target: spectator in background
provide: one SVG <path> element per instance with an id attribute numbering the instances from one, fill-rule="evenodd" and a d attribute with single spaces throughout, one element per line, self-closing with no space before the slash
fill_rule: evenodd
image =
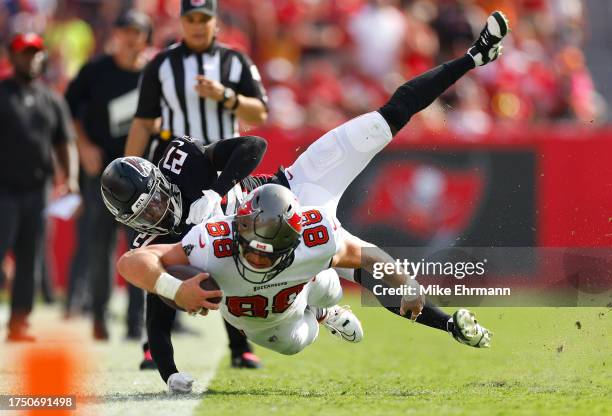
<path id="1" fill-rule="evenodd" d="M 88 231 L 86 241 L 80 241 L 79 247 L 83 252 L 88 271 L 93 315 L 93 334 L 95 339 L 106 340 L 109 336 L 106 323 L 106 313 L 115 274 L 114 263 L 118 225 L 106 209 L 100 196 L 100 176 L 104 167 L 116 158 L 122 156 L 130 123 L 135 112 L 138 98 L 138 82 L 144 63 L 143 52 L 147 46 L 152 30 L 150 19 L 147 15 L 132 10 L 121 14 L 115 23 L 112 38 L 112 52 L 93 59 L 84 66 L 68 87 L 66 97 L 73 115 L 81 164 L 83 170 L 84 226 Z M 141 290 L 130 285 L 127 324 L 127 338 L 140 340 L 143 321 L 144 296 Z M 83 261 L 77 252 L 74 261 Z"/>
<path id="2" fill-rule="evenodd" d="M 89 24 L 77 15 L 78 8 L 76 4 L 70 4 L 69 0 L 58 0 L 57 10 L 52 20 L 50 20 L 45 31 L 45 40 L 48 44 L 50 57 L 56 72 L 53 77 L 54 84 L 63 90 L 68 80 L 72 79 L 94 51 L 95 47 L 95 41 L 94 34 Z"/>
<path id="3" fill-rule="evenodd" d="M 402 51 L 406 28 L 406 23 L 402 14 L 397 8 L 398 0 L 371 0 L 348 21 L 348 30 L 355 45 L 355 56 L 356 62 L 361 72 L 375 79 L 380 79 L 392 72 L 397 70 Z"/>
<path id="4" fill-rule="evenodd" d="M 34 337 L 28 333 L 27 319 L 32 309 L 35 280 L 40 277 L 45 256 L 43 252 L 45 229 L 44 211 L 47 199 L 47 193 L 54 170 L 53 161 L 54 153 L 66 176 L 66 192 L 78 192 L 76 151 L 73 143 L 74 135 L 67 106 L 63 100 L 38 80 L 42 72 L 46 55 L 41 37 L 33 33 L 15 35 L 9 47 L 14 73 L 12 77 L 0 83 L 0 124 L 3 130 L 0 140 L 0 145 L 3 150 L 0 154 L 0 213 L 0 259 L 3 259 L 8 250 L 13 250 L 16 261 L 16 269 L 12 291 L 8 341 L 35 341 Z"/>

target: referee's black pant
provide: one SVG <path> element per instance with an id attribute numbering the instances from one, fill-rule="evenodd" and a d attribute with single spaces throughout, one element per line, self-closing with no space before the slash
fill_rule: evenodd
<path id="1" fill-rule="evenodd" d="M 35 284 L 41 277 L 45 259 L 44 248 L 45 229 L 46 221 L 44 214 L 48 193 L 48 189 L 45 185 L 39 189 L 28 191 L 13 191 L 0 189 L 0 263 L 10 249 L 14 252 L 16 267 L 11 296 L 11 313 L 8 325 L 10 331 L 19 331 L 24 330 L 27 323 L 27 318 L 32 310 Z"/>

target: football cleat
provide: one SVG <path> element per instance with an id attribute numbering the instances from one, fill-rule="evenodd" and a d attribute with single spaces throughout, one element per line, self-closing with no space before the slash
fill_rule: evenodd
<path id="1" fill-rule="evenodd" d="M 507 34 L 509 30 L 509 22 L 506 16 L 501 11 L 494 11 L 488 18 L 484 28 L 481 32 L 479 37 L 468 50 L 467 54 L 471 56 L 474 61 L 476 66 L 482 66 L 498 58 L 502 53 L 502 48 L 501 41 Z"/>
<path id="2" fill-rule="evenodd" d="M 349 342 L 356 343 L 360 342 L 363 338 L 363 329 L 360 322 L 348 305 L 343 307 L 337 305 L 329 308 L 317 308 L 325 314 L 318 321 L 325 326 L 332 336 L 337 337 Z"/>
<path id="3" fill-rule="evenodd" d="M 452 315 L 447 324 L 447 331 L 459 342 L 477 348 L 489 348 L 490 346 L 493 333 L 479 324 L 475 318 L 475 314 L 466 309 L 459 309 Z"/>
<path id="4" fill-rule="evenodd" d="M 231 366 L 234 368 L 257 369 L 262 367 L 261 361 L 258 356 L 250 352 L 246 352 L 240 355 L 232 357 L 231 362 Z"/>
<path id="5" fill-rule="evenodd" d="M 167 381 L 168 389 L 171 394 L 188 394 L 192 392 L 194 380 L 188 373 L 179 372 L 173 374 L 169 377 Z"/>
<path id="6" fill-rule="evenodd" d="M 139 366 L 140 371 L 141 370 L 153 370 L 157 369 L 157 365 L 156 364 L 152 357 L 150 350 L 148 347 L 148 342 L 144 348 L 143 347 L 144 353 L 144 357 Z"/>
<path id="7" fill-rule="evenodd" d="M 103 319 L 95 319 L 93 325 L 93 338 L 98 341 L 108 341 L 109 339 L 109 332 L 106 323 L 107 322 Z"/>

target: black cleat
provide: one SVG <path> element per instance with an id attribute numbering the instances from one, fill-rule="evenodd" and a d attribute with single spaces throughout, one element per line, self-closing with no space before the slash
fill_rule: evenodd
<path id="1" fill-rule="evenodd" d="M 139 369 L 142 370 L 156 370 L 157 368 L 157 366 L 155 362 L 151 359 L 146 359 L 146 358 L 142 360 L 139 366 Z"/>
<path id="2" fill-rule="evenodd" d="M 95 340 L 101 341 L 105 341 L 109 340 L 109 333 L 106 324 L 105 320 L 101 320 L 98 319 L 94 320 L 93 331 L 93 336 Z"/>
<path id="3" fill-rule="evenodd" d="M 250 352 L 246 352 L 242 354 L 237 356 L 233 356 L 231 360 L 231 364 L 232 368 L 237 368 L 256 369 L 261 368 L 262 364 L 260 359 L 254 353 Z"/>
<path id="4" fill-rule="evenodd" d="M 509 30 L 509 22 L 506 16 L 501 11 L 494 11 L 488 18 L 484 28 L 481 32 L 479 37 L 468 50 L 467 54 L 471 56 L 474 61 L 476 66 L 482 66 L 498 58 L 502 53 L 502 48 L 501 41 L 507 34 Z"/>

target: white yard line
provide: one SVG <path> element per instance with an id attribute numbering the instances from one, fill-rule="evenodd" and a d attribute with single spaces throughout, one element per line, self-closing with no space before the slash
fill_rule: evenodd
<path id="1" fill-rule="evenodd" d="M 200 336 L 174 336 L 173 341 L 177 365 L 180 370 L 190 373 L 196 381 L 193 394 L 178 396 L 168 394 L 166 387 L 156 371 L 139 371 L 138 366 L 142 357 L 140 342 L 124 342 L 125 327 L 121 318 L 110 322 L 111 341 L 107 343 L 94 342 L 91 338 L 91 323 L 85 319 L 62 320 L 59 308 L 37 305 L 31 320 L 33 333 L 39 336 L 36 346 L 70 345 L 80 349 L 83 360 L 89 362 L 88 369 L 79 377 L 80 393 L 86 397 L 88 402 L 78 402 L 76 415 L 119 416 L 191 415 L 199 403 L 221 360 L 227 354 L 227 339 L 222 321 L 217 313 L 211 313 L 209 317 L 196 317 L 182 316 L 184 323 L 200 332 Z M 3 304 L 0 309 L 0 394 L 6 394 L 14 390 L 22 382 L 23 376 L 14 368 L 15 358 L 29 345 L 4 343 L 7 305 Z M 121 297 L 113 302 L 112 309 L 123 315 L 125 310 L 125 300 Z"/>

